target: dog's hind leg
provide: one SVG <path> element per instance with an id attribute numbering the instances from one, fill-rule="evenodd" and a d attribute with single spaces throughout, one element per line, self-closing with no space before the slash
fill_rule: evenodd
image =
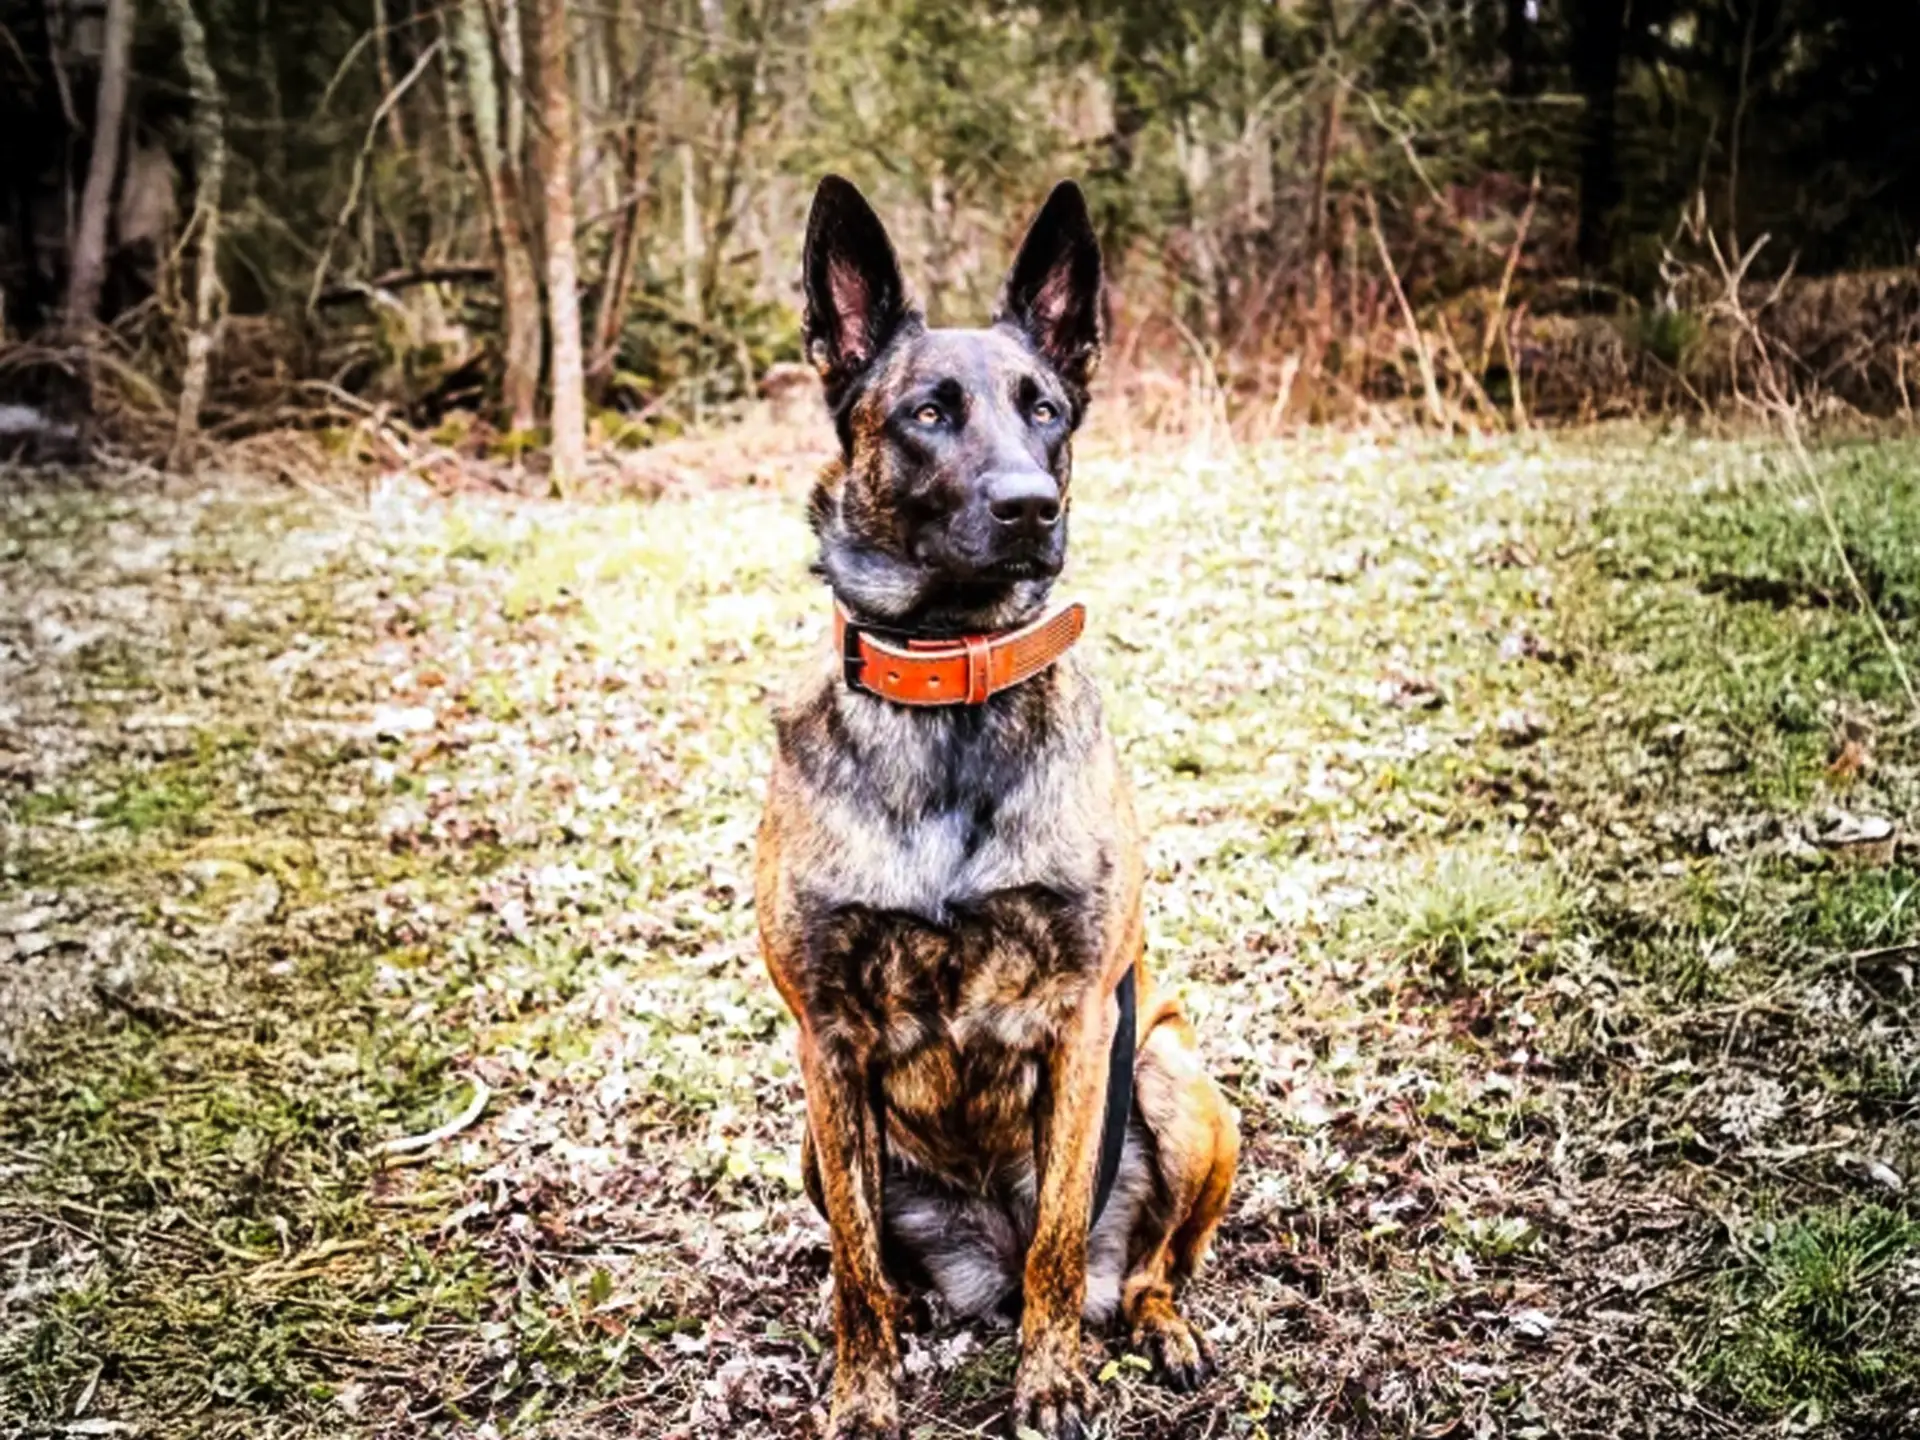
<path id="1" fill-rule="evenodd" d="M 1209 1346 L 1175 1306 L 1175 1287 L 1198 1269 L 1226 1209 L 1239 1153 L 1238 1125 L 1232 1106 L 1202 1066 L 1190 1025 L 1170 1003 L 1163 1003 L 1153 1016 L 1136 1069 L 1135 1104 L 1154 1144 L 1158 1196 L 1143 1208 L 1130 1248 L 1130 1264 L 1122 1289 L 1122 1311 L 1136 1345 L 1149 1353 L 1163 1379 L 1177 1390 L 1190 1390 L 1205 1380 L 1214 1370 Z"/>

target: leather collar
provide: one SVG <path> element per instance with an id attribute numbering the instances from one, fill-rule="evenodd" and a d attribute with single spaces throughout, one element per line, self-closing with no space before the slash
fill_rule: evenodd
<path id="1" fill-rule="evenodd" d="M 1059 606 L 1023 627 L 1007 631 L 930 640 L 895 635 L 890 639 L 858 622 L 835 601 L 835 642 L 842 659 L 846 685 L 899 704 L 917 706 L 978 705 L 1051 666 L 1073 646 L 1085 627 L 1085 606 L 1074 601 Z"/>

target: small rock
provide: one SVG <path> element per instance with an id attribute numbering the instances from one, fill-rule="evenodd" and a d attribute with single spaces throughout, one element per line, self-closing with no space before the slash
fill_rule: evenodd
<path id="1" fill-rule="evenodd" d="M 1509 1328 L 1516 1339 L 1533 1344 L 1542 1344 L 1548 1340 L 1557 1326 L 1557 1319 L 1537 1309 L 1524 1309 L 1509 1316 Z"/>
<path id="2" fill-rule="evenodd" d="M 273 876 L 267 874 L 252 891 L 233 906 L 226 917 L 225 926 L 235 930 L 250 928 L 270 921 L 280 908 L 282 897 L 281 887 Z"/>
<path id="3" fill-rule="evenodd" d="M 1859 1174 L 1871 1183 L 1893 1194 L 1905 1193 L 1905 1182 L 1898 1172 L 1884 1162 L 1874 1158 L 1850 1153 L 1838 1157 L 1842 1168 Z"/>
<path id="4" fill-rule="evenodd" d="M 53 906 L 40 906 L 7 912 L 0 912 L 0 935 L 18 936 L 41 930 L 56 918 L 57 912 Z"/>
<path id="5" fill-rule="evenodd" d="M 1819 843 L 1831 847 L 1843 847 L 1883 843 L 1894 836 L 1895 827 L 1892 821 L 1877 816 L 1857 816 L 1835 809 L 1826 813 L 1826 826 L 1818 836 Z"/>
<path id="6" fill-rule="evenodd" d="M 436 715 L 430 707 L 422 706 L 407 707 L 383 705 L 376 707 L 373 719 L 373 729 L 377 738 L 401 739 L 430 731 L 436 726 Z"/>

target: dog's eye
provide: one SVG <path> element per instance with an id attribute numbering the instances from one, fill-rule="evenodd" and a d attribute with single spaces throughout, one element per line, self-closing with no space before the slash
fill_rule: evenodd
<path id="1" fill-rule="evenodd" d="M 1031 417 L 1035 422 L 1043 424 L 1050 423 L 1058 417 L 1058 409 L 1049 401 L 1042 400 L 1035 403 L 1031 410 Z"/>
<path id="2" fill-rule="evenodd" d="M 914 418 L 921 425 L 930 427 L 940 424 L 944 417 L 939 407 L 930 403 L 919 406 L 914 412 Z"/>

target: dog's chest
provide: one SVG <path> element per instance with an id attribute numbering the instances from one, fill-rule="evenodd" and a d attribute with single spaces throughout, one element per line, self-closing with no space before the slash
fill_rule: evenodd
<path id="1" fill-rule="evenodd" d="M 1112 843 L 1113 815 L 1098 751 L 1103 747 L 1096 708 L 1082 715 L 1056 703 L 1050 724 L 1035 723 L 1014 705 L 999 713 L 916 712 L 864 698 L 845 701 L 837 713 L 837 743 L 822 746 L 801 769 L 808 832 L 806 889 L 828 906 L 859 905 L 942 921 L 952 911 L 1007 891 L 1037 886 L 1065 893 L 1096 889 Z"/>
<path id="2" fill-rule="evenodd" d="M 864 1052 L 886 1095 L 891 1143 L 897 1156 L 974 1189 L 1025 1164 L 1031 1153 L 1033 1097 L 1041 1071 L 1039 1059 L 1070 1022 L 1098 972 L 1099 944 L 1089 898 L 1032 888 L 1005 891 L 955 910 L 939 925 L 895 911 L 844 906 L 814 926 L 820 1016 L 844 1040 Z"/>
<path id="3" fill-rule="evenodd" d="M 1100 974 L 1120 842 L 1112 762 L 1091 690 L 1072 673 L 1052 673 L 983 708 L 921 713 L 832 689 L 790 715 L 781 728 L 784 813 L 793 817 L 787 859 L 804 959 L 796 974 L 815 1033 L 884 1086 L 895 1154 L 960 1184 L 975 1188 L 1031 1160 L 1033 1097 L 1043 1054 L 1055 1044 Z"/>

